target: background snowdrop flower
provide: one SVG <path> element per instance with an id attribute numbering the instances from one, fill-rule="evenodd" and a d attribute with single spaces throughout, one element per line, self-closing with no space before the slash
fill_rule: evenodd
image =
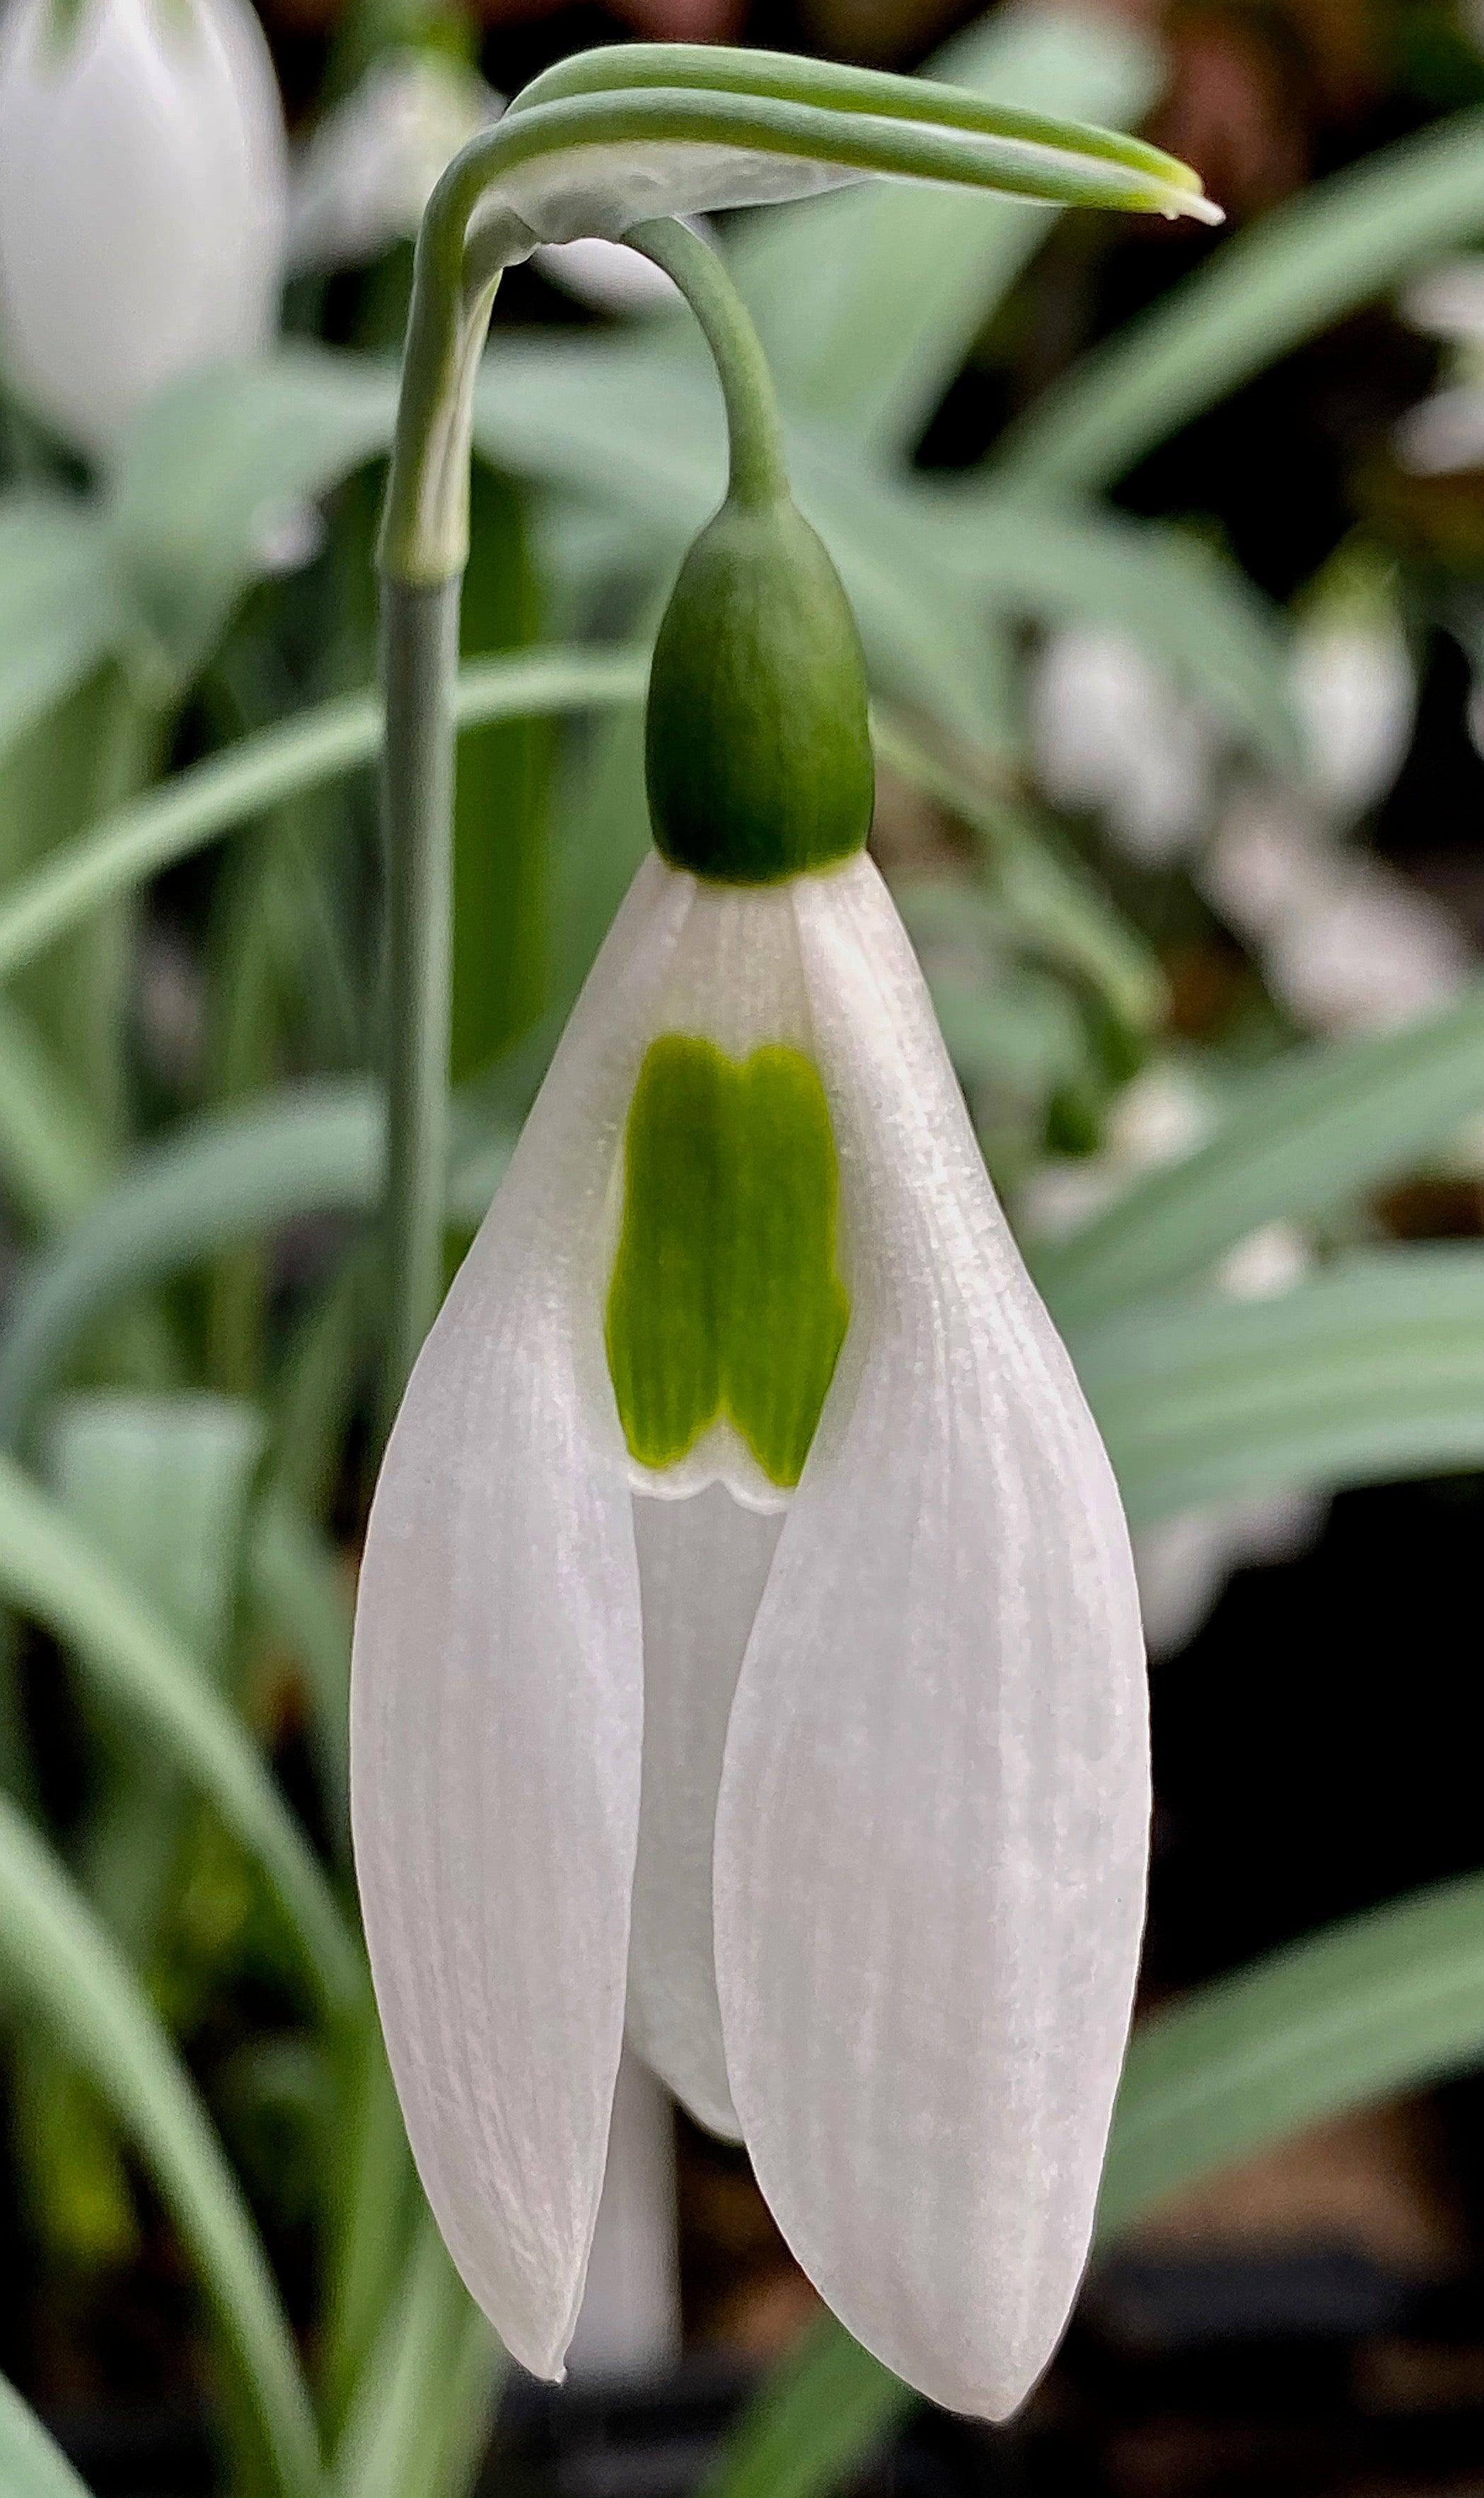
<path id="1" fill-rule="evenodd" d="M 1201 871 L 1201 882 L 1210 901 L 1256 949 L 1270 986 L 1301 1022 L 1322 1033 L 1394 1028 L 1450 1002 L 1473 974 L 1473 955 L 1463 928 L 1440 903 L 1404 883 L 1378 863 L 1332 849 L 1297 793 L 1249 788 L 1230 806 Z"/>
<path id="2" fill-rule="evenodd" d="M 1393 624 L 1334 617 L 1300 625 L 1290 669 L 1295 705 L 1304 729 L 1307 760 L 1317 788 L 1344 820 L 1353 820 L 1388 790 L 1404 759 L 1415 711 L 1415 680 L 1404 634 Z"/>
<path id="3" fill-rule="evenodd" d="M 1213 811 L 1218 742 L 1212 722 L 1200 706 L 1185 699 L 1130 636 L 1100 626 L 1076 625 L 1050 635 L 1032 674 L 1030 694 L 1032 737 L 1043 785 L 1053 802 L 1071 809 L 1092 809 L 1105 817 L 1113 837 L 1130 857 L 1154 865 L 1181 855 L 1201 836 Z"/>
<path id="4" fill-rule="evenodd" d="M 952 2408 L 1000 2418 L 1019 2403 L 1058 2338 L 1085 2260 L 1139 1955 L 1148 1817 L 1147 1705 L 1136 1587 L 1118 1494 L 1094 1425 L 996 1204 L 906 936 L 863 845 L 872 805 L 864 673 L 852 621 L 828 557 L 787 499 L 760 489 L 728 501 L 688 557 L 654 655 L 647 744 L 655 840 L 587 983 L 504 1183 L 417 1364 L 377 1488 L 362 1578 L 354 1670 L 353 1777 L 358 1867 L 387 2042 L 424 2183 L 457 2263 L 513 2354 L 540 2374 L 559 2372 L 582 2296 L 623 2034 L 705 2126 L 745 2141 L 764 2194 L 802 2266 L 855 2335 L 912 2384 Z"/>
<path id="5" fill-rule="evenodd" d="M 0 355 L 15 390 L 68 439 L 94 456 L 107 455 L 127 420 L 168 381 L 214 360 L 248 354 L 266 343 L 275 328 L 286 213 L 285 141 L 274 72 L 257 18 L 243 0 L 11 0 L 0 22 Z"/>

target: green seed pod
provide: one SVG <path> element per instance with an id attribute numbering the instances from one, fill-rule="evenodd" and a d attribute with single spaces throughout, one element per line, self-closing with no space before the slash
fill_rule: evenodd
<path id="1" fill-rule="evenodd" d="M 655 643 L 647 718 L 647 779 L 655 845 L 670 863 L 720 882 L 762 883 L 831 865 L 863 848 L 872 817 L 873 776 L 864 662 L 855 621 L 836 569 L 820 539 L 785 495 L 762 500 L 730 498 L 700 534 L 685 560 Z"/>

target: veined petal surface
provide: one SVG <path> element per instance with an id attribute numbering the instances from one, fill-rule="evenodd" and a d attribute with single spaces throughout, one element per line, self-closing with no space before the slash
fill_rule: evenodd
<path id="1" fill-rule="evenodd" d="M 739 1681 L 726 1745 L 716 1828 L 714 1892 L 717 1973 L 731 2092 L 764 2194 L 804 2267 L 852 2333 L 906 2380 L 948 2408 L 996 2418 L 1013 2411 L 1051 2356 L 1082 2273 L 1132 1997 L 1143 1914 L 1148 1818 L 1147 1700 L 1136 1586 L 1117 1489 L 1065 1353 L 1027 1279 L 993 1195 L 905 935 L 874 869 L 865 859 L 793 886 L 816 1053 L 836 1127 L 854 1314 L 816 1438 L 785 1523 Z"/>
<path id="2" fill-rule="evenodd" d="M 624 1450 L 603 1352 L 601 1323 L 611 1174 L 635 1073 L 695 886 L 650 860 L 639 874 L 582 998 L 502 1186 L 419 1360 L 388 1452 L 371 1516 L 359 1599 L 352 1693 L 352 1781 L 356 1856 L 376 1989 L 393 2067 L 422 2180 L 459 2271 L 512 2354 L 537 2374 L 558 2375 L 583 2292 L 619 2052 L 641 1777 L 642 1676 L 640 1588 Z"/>
<path id="3" fill-rule="evenodd" d="M 630 1939 L 628 2033 L 639 2052 L 705 2128 L 728 2139 L 740 2134 L 727 2081 L 715 1983 L 711 1902 L 711 1868 L 716 1805 L 727 1728 L 738 1674 L 782 1525 L 782 1513 L 744 1508 L 720 1482 L 684 1499 L 634 1498 L 643 1610 L 645 1680 L 643 1793 Z"/>

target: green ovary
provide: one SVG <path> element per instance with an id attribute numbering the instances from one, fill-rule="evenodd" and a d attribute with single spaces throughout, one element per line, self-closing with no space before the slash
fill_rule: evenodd
<path id="1" fill-rule="evenodd" d="M 829 1111 L 817 1070 L 797 1048 L 769 1044 L 737 1061 L 703 1038 L 672 1034 L 650 1044 L 640 1073 L 626 1126 L 622 1227 L 607 1308 L 607 1357 L 628 1449 L 639 1464 L 660 1471 L 682 1459 L 717 1419 L 729 1417 L 770 1482 L 782 1489 L 798 1484 L 850 1317 L 849 1300 L 836 1265 L 837 1166 Z"/>

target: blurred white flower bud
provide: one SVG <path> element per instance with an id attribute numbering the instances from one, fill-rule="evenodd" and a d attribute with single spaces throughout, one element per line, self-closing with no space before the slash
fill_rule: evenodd
<path id="1" fill-rule="evenodd" d="M 1114 838 L 1129 856 L 1152 866 L 1180 856 L 1203 834 L 1214 805 L 1218 738 L 1204 709 L 1185 698 L 1129 636 L 1106 627 L 1078 624 L 1049 637 L 1031 683 L 1031 734 L 1043 784 L 1054 804 L 1102 813 Z"/>
<path id="2" fill-rule="evenodd" d="M 275 326 L 286 214 L 285 144 L 280 101 L 266 41 L 246 0 L 10 0 L 0 29 L 0 358 L 13 388 L 67 438 L 93 455 L 107 454 L 126 421 L 169 380 L 207 363 L 251 352 L 268 341 Z"/>
<path id="3" fill-rule="evenodd" d="M 1405 637 L 1395 624 L 1336 618 L 1299 627 L 1291 666 L 1293 697 L 1304 727 L 1310 769 L 1318 787 L 1344 819 L 1353 819 L 1383 795 L 1394 781 L 1405 753 L 1415 709 L 1415 683 Z"/>
<path id="4" fill-rule="evenodd" d="M 1200 881 L 1209 901 L 1256 950 L 1270 987 L 1300 1022 L 1322 1034 L 1393 1029 L 1450 1003 L 1476 970 L 1468 940 L 1458 920 L 1437 900 L 1405 883 L 1374 860 L 1332 850 L 1302 803 L 1287 792 L 1251 790 L 1233 800 L 1205 863 Z"/>
<path id="5" fill-rule="evenodd" d="M 295 268 L 339 269 L 373 261 L 397 240 L 414 238 L 427 198 L 451 159 L 503 110 L 503 101 L 474 69 L 442 53 L 408 47 L 387 52 L 371 63 L 355 88 L 325 115 L 299 156 L 295 178 L 289 252 Z"/>

